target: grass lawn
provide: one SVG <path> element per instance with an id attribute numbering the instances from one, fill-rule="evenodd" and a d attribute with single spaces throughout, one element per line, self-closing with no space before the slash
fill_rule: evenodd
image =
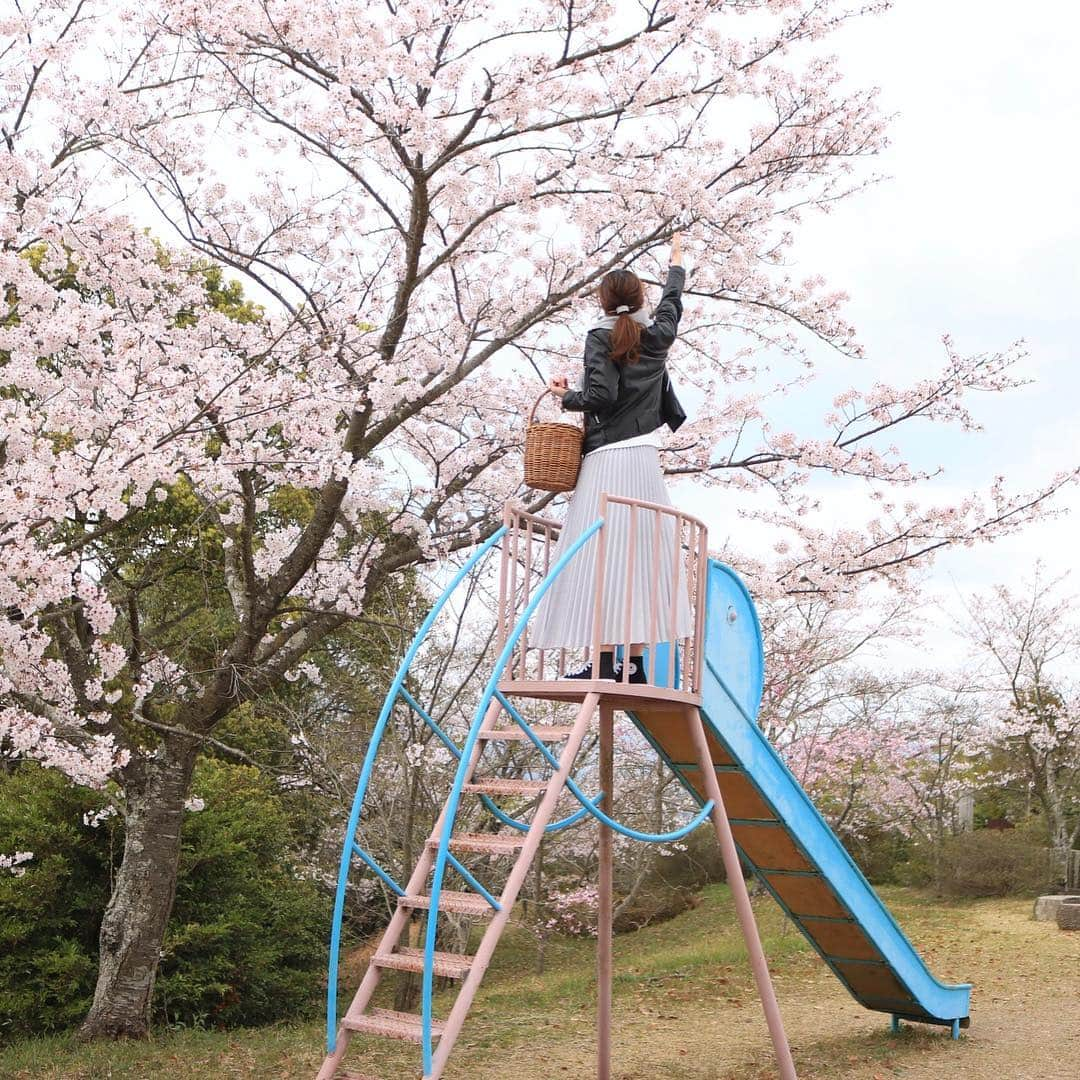
<path id="1" fill-rule="evenodd" d="M 1080 937 L 1030 920 L 1030 901 L 1015 900 L 945 903 L 910 890 L 886 888 L 883 897 L 937 975 L 945 981 L 973 981 L 972 1027 L 955 1043 L 944 1029 L 905 1026 L 899 1035 L 890 1034 L 888 1016 L 866 1011 L 853 1001 L 767 897 L 757 901 L 760 925 L 801 1079 L 930 1080 L 1069 1080 L 1080 1075 Z M 764 1080 L 775 1076 L 770 1046 L 725 886 L 708 888 L 699 907 L 669 922 L 616 938 L 614 1075 L 620 1080 Z M 447 1070 L 447 1080 L 540 1080 L 594 1075 L 593 943 L 562 939 L 549 943 L 545 975 L 535 975 L 535 946 L 526 934 L 506 934 Z M 68 1038 L 40 1039 L 0 1048 L 0 1079 L 9 1080 L 199 1080 L 313 1078 L 321 1060 L 322 1026 L 308 1024 L 230 1032 L 168 1032 L 144 1043 L 79 1046 Z M 345 1064 L 388 1080 L 416 1080 L 419 1049 L 407 1044 L 355 1040 Z"/>

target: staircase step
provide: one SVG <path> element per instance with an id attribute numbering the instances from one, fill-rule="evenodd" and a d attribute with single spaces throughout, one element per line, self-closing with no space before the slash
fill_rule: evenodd
<path id="1" fill-rule="evenodd" d="M 374 1008 L 367 1014 L 354 1018 L 345 1018 L 342 1023 L 345 1028 L 358 1033 L 382 1036 L 417 1043 L 422 1042 L 422 1021 L 420 1015 L 379 1008 Z M 442 1022 L 432 1019 L 432 1032 L 433 1038 L 441 1035 L 444 1026 Z"/>
<path id="2" fill-rule="evenodd" d="M 524 834 L 479 833 L 475 834 L 461 834 L 452 838 L 449 847 L 454 851 L 512 855 L 518 853 L 525 844 L 526 838 Z M 433 839 L 428 842 L 433 847 L 438 847 L 438 839 Z"/>
<path id="3" fill-rule="evenodd" d="M 372 959 L 377 967 L 412 972 L 422 972 L 424 968 L 424 950 L 415 948 L 399 948 L 396 952 L 388 954 L 376 954 Z M 470 970 L 473 958 L 467 955 L 436 951 L 434 955 L 433 970 L 436 975 L 452 978 L 464 978 Z"/>
<path id="4" fill-rule="evenodd" d="M 463 791 L 471 793 L 494 795 L 533 795 L 540 794 L 546 791 L 550 781 L 541 780 L 507 779 L 494 777 L 481 778 L 475 782 L 463 785 Z"/>
<path id="5" fill-rule="evenodd" d="M 492 741 L 498 740 L 507 741 L 532 741 L 524 730 L 516 725 L 511 727 L 486 729 L 480 732 L 480 738 Z M 545 725 L 532 725 L 530 730 L 543 742 L 558 742 L 569 738 L 573 730 L 573 726 Z"/>
<path id="6" fill-rule="evenodd" d="M 439 911 L 476 916 L 490 916 L 495 913 L 490 904 L 478 894 L 474 893 L 445 890 L 440 893 Z M 430 907 L 431 897 L 426 895 L 412 895 L 399 898 L 398 902 L 401 907 L 425 910 Z"/>

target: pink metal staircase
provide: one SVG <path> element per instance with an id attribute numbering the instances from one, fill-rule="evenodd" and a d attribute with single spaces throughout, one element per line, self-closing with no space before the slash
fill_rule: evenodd
<path id="1" fill-rule="evenodd" d="M 489 834 L 463 834 L 450 840 L 450 851 L 513 857 L 516 861 L 495 904 L 476 892 L 443 891 L 439 899 L 439 909 L 489 921 L 476 952 L 473 956 L 435 952 L 433 974 L 463 981 L 446 1021 L 433 1021 L 432 1033 L 438 1040 L 430 1076 L 439 1078 L 510 914 L 576 758 L 597 707 L 598 694 L 588 692 L 582 702 L 574 725 L 557 729 L 547 736 L 563 743 L 557 770 L 546 782 L 487 778 L 475 772 L 484 745 L 517 738 L 513 730 L 494 726 L 502 707 L 496 702 L 489 708 L 488 719 L 468 769 L 465 790 L 478 795 L 542 795 L 527 833 L 523 835 Z M 349 1075 L 336 1073 L 354 1032 L 421 1043 L 423 1034 L 421 1016 L 368 1007 L 384 970 L 424 971 L 424 951 L 401 946 L 410 914 L 431 907 L 428 879 L 433 869 L 445 815 L 444 810 L 426 844 L 402 897 L 372 959 L 367 974 L 342 1020 L 336 1051 L 328 1055 L 318 1076 L 320 1080 Z"/>

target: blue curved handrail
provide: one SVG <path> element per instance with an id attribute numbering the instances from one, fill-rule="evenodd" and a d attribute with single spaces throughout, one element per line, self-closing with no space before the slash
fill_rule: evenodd
<path id="1" fill-rule="evenodd" d="M 462 752 L 441 727 L 403 686 L 399 691 L 407 705 L 415 711 L 456 760 L 460 761 Z M 502 823 L 520 832 L 528 832 L 530 825 L 506 814 L 489 796 L 481 794 L 480 799 L 486 809 Z M 582 799 L 581 801 L 588 804 L 562 820 L 548 825 L 545 829 L 545 833 L 553 833 L 572 826 L 585 817 L 588 812 L 588 807 L 602 801 L 604 793 L 600 793 L 593 799 Z M 514 713 L 520 724 L 525 723 Z M 499 699 L 505 703 L 501 695 L 496 695 Z M 526 727 L 528 734 L 532 736 L 532 732 Z"/>
<path id="2" fill-rule="evenodd" d="M 549 824 L 545 829 L 545 834 L 559 832 L 571 827 L 576 824 L 589 814 L 589 808 L 594 807 L 604 799 L 604 793 L 600 792 L 595 798 L 591 800 L 584 796 L 579 799 L 583 804 L 580 808 L 562 820 Z M 530 825 L 520 821 L 508 815 L 503 811 L 486 795 L 482 795 L 481 799 L 487 810 L 502 823 L 520 832 L 528 832 Z"/>
<path id="3" fill-rule="evenodd" d="M 438 916 L 438 908 L 449 852 L 449 847 L 467 770 L 489 706 L 497 691 L 498 682 L 530 618 L 550 586 L 570 561 L 603 525 L 602 517 L 588 527 L 560 557 L 528 601 L 517 623 L 509 634 L 492 670 L 461 751 L 461 756 L 447 804 L 430 890 L 429 911 L 426 929 L 422 997 L 422 1040 L 424 1077 L 430 1077 L 432 1069 L 432 1029 L 433 968 Z"/>
<path id="4" fill-rule="evenodd" d="M 714 801 L 708 800 L 688 824 L 669 833 L 651 833 L 635 830 L 616 821 L 601 811 L 583 795 L 580 788 L 573 779 L 567 778 L 567 788 L 583 804 L 579 813 L 589 813 L 599 821 L 620 834 L 631 839 L 652 843 L 667 843 L 682 839 L 706 820 L 714 806 Z M 497 691 L 495 696 L 533 742 L 551 767 L 557 770 L 558 762 L 530 728 L 528 724 L 501 692 Z"/>
<path id="5" fill-rule="evenodd" d="M 460 568 L 425 618 L 400 664 L 387 694 L 369 742 L 349 817 L 339 870 L 330 941 L 327 994 L 327 1053 L 333 1053 L 336 1045 L 337 1013 L 337 987 L 341 929 L 347 883 L 361 810 L 377 754 L 390 716 L 409 669 L 432 626 L 452 594 L 473 569 L 509 530 L 504 525 L 482 544 Z"/>

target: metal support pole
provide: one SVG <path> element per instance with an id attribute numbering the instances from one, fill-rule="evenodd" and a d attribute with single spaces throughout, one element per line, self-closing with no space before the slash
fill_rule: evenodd
<path id="1" fill-rule="evenodd" d="M 599 826 L 599 873 L 597 942 L 598 1031 L 597 1080 L 611 1080 L 611 1021 L 613 965 L 612 946 L 613 884 L 613 833 L 610 827 L 601 822 Z M 599 781 L 608 801 L 608 813 L 612 812 L 613 790 L 613 707 L 602 700 L 599 712 Z"/>
<path id="2" fill-rule="evenodd" d="M 686 718 L 696 751 L 707 798 L 715 802 L 711 816 L 718 836 L 725 870 L 776 1055 L 781 1080 L 797 1080 L 795 1068 L 760 939 L 734 838 L 726 811 L 699 710 L 695 707 L 686 707 Z"/>

